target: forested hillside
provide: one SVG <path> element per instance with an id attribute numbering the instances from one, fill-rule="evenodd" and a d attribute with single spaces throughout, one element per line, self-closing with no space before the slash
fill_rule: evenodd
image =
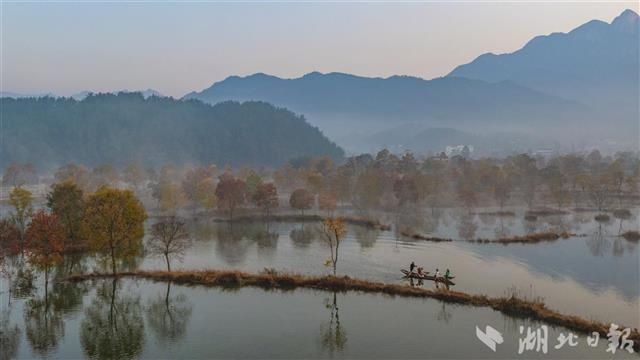
<path id="1" fill-rule="evenodd" d="M 331 142 L 317 129 L 308 124 L 303 117 L 263 102 L 227 102 L 212 106 L 193 100 L 185 101 L 156 97 L 145 98 L 140 93 L 94 94 L 81 101 L 70 99 L 38 98 L 16 99 L 0 98 L 2 115 L 0 151 L 0 167 L 16 161 L 53 166 L 68 162 L 77 162 L 88 165 L 96 165 L 104 163 L 122 164 L 135 161 L 150 165 L 180 162 L 256 165 L 277 165 L 295 157 L 325 155 L 338 158 L 343 155 L 343 150 Z"/>

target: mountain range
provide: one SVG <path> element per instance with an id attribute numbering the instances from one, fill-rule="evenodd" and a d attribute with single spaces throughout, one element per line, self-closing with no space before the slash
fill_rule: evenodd
<path id="1" fill-rule="evenodd" d="M 637 148 L 639 125 L 639 14 L 627 9 L 609 23 L 598 20 L 590 21 L 566 33 L 554 33 L 533 38 L 520 49 L 508 54 L 484 54 L 467 64 L 458 66 L 446 76 L 429 80 L 410 76 L 393 76 L 386 78 L 374 78 L 334 72 L 325 74 L 314 71 L 298 78 L 286 79 L 262 73 L 245 76 L 231 76 L 203 90 L 186 94 L 181 100 L 199 100 L 212 105 L 229 101 L 263 101 L 304 115 L 306 119 L 348 152 L 375 151 L 383 147 L 420 151 L 441 151 L 445 145 L 467 144 L 491 154 L 510 152 L 542 147 L 560 150 L 570 150 L 596 146 L 617 149 Z M 163 96 L 156 91 L 149 89 L 141 93 L 144 99 Z M 77 100 L 83 100 L 91 92 L 83 92 L 72 96 Z M 2 93 L 1 97 L 23 98 L 20 94 Z"/>
<path id="2" fill-rule="evenodd" d="M 504 55 L 485 54 L 468 64 L 458 67 L 445 77 L 429 80 L 406 76 L 394 76 L 387 78 L 370 78 L 340 73 L 310 73 L 298 78 L 286 79 L 261 73 L 244 77 L 232 76 L 201 91 L 187 94 L 183 99 L 198 99 L 212 104 L 229 100 L 262 100 L 302 113 L 314 124 L 347 150 L 353 152 L 365 150 L 361 145 L 384 146 L 383 142 L 375 140 L 375 134 L 390 132 L 406 123 L 419 123 L 424 128 L 452 128 L 479 134 L 486 139 L 497 133 L 508 132 L 549 139 L 568 147 L 589 143 L 613 143 L 621 147 L 637 145 L 638 123 L 638 14 L 627 9 L 610 23 L 593 20 L 567 33 L 556 33 L 534 38 L 518 51 Z M 399 145 L 411 146 L 408 139 Z"/>
<path id="3" fill-rule="evenodd" d="M 610 23 L 597 20 L 592 20 L 567 33 L 554 33 L 549 35 L 535 37 L 522 48 L 512 53 L 496 55 L 491 53 L 483 54 L 471 62 L 457 67 L 447 77 L 461 77 L 491 82 L 512 81 L 527 87 L 549 94 L 578 101 L 607 111 L 608 115 L 627 114 L 631 111 L 637 112 L 639 93 L 638 86 L 640 66 L 639 61 L 639 37 L 640 23 L 638 15 L 631 10 L 626 10 Z"/>

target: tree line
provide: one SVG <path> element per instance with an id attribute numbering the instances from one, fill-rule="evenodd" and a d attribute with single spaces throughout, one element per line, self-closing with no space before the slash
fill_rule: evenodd
<path id="1" fill-rule="evenodd" d="M 409 152 L 397 155 L 383 149 L 375 155 L 366 154 L 350 157 L 338 164 L 331 157 L 308 157 L 296 158 L 277 168 L 228 167 L 183 165 L 164 165 L 158 169 L 142 167 L 139 163 L 131 163 L 119 169 L 111 165 L 104 165 L 89 169 L 81 165 L 69 164 L 60 167 L 54 174 L 53 183 L 71 182 L 86 193 L 93 192 L 104 186 L 130 189 L 147 204 L 163 213 L 169 213 L 184 209 L 200 212 L 212 212 L 217 209 L 232 219 L 239 213 L 256 210 L 269 217 L 275 209 L 287 207 L 303 212 L 314 209 L 331 214 L 339 206 L 361 209 L 390 210 L 418 208 L 460 207 L 470 209 L 481 207 L 495 207 L 503 211 L 510 206 L 525 206 L 530 209 L 590 208 L 601 211 L 611 208 L 623 208 L 638 198 L 638 184 L 640 180 L 640 159 L 637 153 L 623 152 L 610 156 L 603 156 L 596 150 L 586 154 L 569 154 L 548 158 L 519 154 L 500 159 L 491 158 L 473 159 L 463 156 L 447 157 L 444 153 L 420 158 Z M 5 186 L 28 184 L 36 177 L 34 167 L 28 164 L 11 164 L 5 170 L 2 181 Z"/>

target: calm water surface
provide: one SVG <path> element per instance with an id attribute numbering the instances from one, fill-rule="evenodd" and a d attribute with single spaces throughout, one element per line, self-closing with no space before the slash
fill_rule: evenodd
<path id="1" fill-rule="evenodd" d="M 290 292 L 270 291 L 248 288 L 231 291 L 213 288 L 191 287 L 132 280 L 102 280 L 83 284 L 57 284 L 47 296 L 47 307 L 42 292 L 26 301 L 16 300 L 10 305 L 3 304 L 3 356 L 10 358 L 80 358 L 89 356 L 101 358 L 405 358 L 513 358 L 518 355 L 519 326 L 537 328 L 543 324 L 510 318 L 492 310 L 445 304 L 435 300 L 405 299 L 379 295 L 298 290 Z M 555 350 L 559 333 L 569 334 L 565 328 L 549 328 L 547 358 L 608 358 L 605 338 L 594 348 L 587 346 L 585 335 L 579 335 L 577 347 Z M 493 353 L 475 338 L 475 326 L 483 329 L 488 324 L 504 334 L 504 343 Z M 521 358 L 540 357 L 543 353 L 525 352 Z M 638 357 L 618 350 L 617 358 Z"/>
<path id="2" fill-rule="evenodd" d="M 436 243 L 410 239 L 398 235 L 393 231 L 381 231 L 352 226 L 340 249 L 338 273 L 379 281 L 402 282 L 400 270 L 413 261 L 430 271 L 451 269 L 455 276 L 456 290 L 499 296 L 514 290 L 527 297 L 543 297 L 548 306 L 561 311 L 604 321 L 616 321 L 640 328 L 640 246 L 617 236 L 619 232 L 637 228 L 638 213 L 636 208 L 631 219 L 621 220 L 613 218 L 610 222 L 600 223 L 593 221 L 594 213 L 581 213 L 562 216 L 540 217 L 532 225 L 520 216 L 505 218 L 490 216 L 469 216 L 455 212 L 443 213 L 435 220 L 427 215 L 420 221 L 437 223 L 435 225 L 413 224 L 417 232 L 461 240 L 460 229 L 465 220 L 476 226 L 476 234 L 471 238 L 496 238 L 496 232 L 518 235 L 545 230 L 566 231 L 582 235 L 556 241 L 533 244 L 478 244 L 459 241 Z M 328 249 L 316 231 L 317 224 L 259 223 L 230 224 L 201 221 L 190 225 L 196 241 L 181 263 L 175 263 L 174 268 L 225 268 L 258 271 L 267 268 L 306 274 L 327 274 L 330 270 L 323 265 L 329 255 Z M 146 258 L 140 263 L 141 268 L 154 269 L 164 267 L 161 259 Z"/>
<path id="3" fill-rule="evenodd" d="M 45 297 L 42 274 L 34 274 L 32 290 L 13 279 L 11 288 L 7 279 L 0 281 L 0 358 L 80 358 L 84 357 L 205 358 L 317 358 L 321 357 L 352 358 L 491 358 L 536 357 L 536 353 L 517 355 L 519 325 L 537 327 L 541 324 L 510 318 L 491 310 L 446 304 L 433 300 L 406 299 L 358 293 L 336 294 L 318 291 L 270 292 L 248 288 L 232 291 L 127 280 L 114 283 L 110 280 L 73 284 L 54 282 Z M 431 272 L 449 267 L 456 276 L 454 290 L 498 296 L 515 291 L 528 298 L 543 297 L 550 308 L 599 320 L 640 328 L 640 250 L 637 244 L 616 236 L 623 231 L 638 229 L 638 209 L 634 209 L 632 218 L 598 223 L 593 220 L 594 213 L 581 213 L 537 218 L 534 222 L 524 220 L 522 213 L 503 218 L 456 211 L 381 217 L 385 221 L 419 233 L 456 239 L 452 242 L 435 243 L 404 238 L 395 231 L 379 231 L 352 225 L 340 249 L 338 273 L 384 282 L 403 283 L 399 270 L 414 261 Z M 323 265 L 329 253 L 314 223 L 217 223 L 206 219 L 188 223 L 195 240 L 181 261 L 173 264 L 174 269 L 224 268 L 257 271 L 267 268 L 307 274 L 328 274 L 331 270 Z M 572 232 L 580 235 L 552 242 L 505 245 L 468 243 L 462 239 L 518 235 L 547 230 Z M 607 358 L 605 338 L 596 349 L 586 346 L 586 337 L 581 334 L 578 348 L 552 349 L 558 334 L 567 330 L 550 329 L 549 358 Z M 475 338 L 475 326 L 491 325 L 505 335 L 505 342 L 494 354 Z M 163 259 L 144 257 L 127 265 L 131 268 L 164 269 Z M 73 271 L 101 270 L 93 258 L 80 258 Z M 435 286 L 429 281 L 422 286 Z"/>

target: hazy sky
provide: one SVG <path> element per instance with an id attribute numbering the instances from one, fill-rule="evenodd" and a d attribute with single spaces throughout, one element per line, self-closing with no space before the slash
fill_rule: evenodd
<path id="1" fill-rule="evenodd" d="M 180 3 L 145 2 L 125 3 L 2 3 L 1 90 L 23 93 L 51 92 L 65 96 L 83 90 L 104 91 L 153 88 L 167 95 L 180 96 L 192 90 L 200 90 L 230 75 L 245 75 L 262 72 L 284 77 L 297 77 L 312 71 L 329 72 L 335 71 L 382 77 L 400 74 L 431 78 L 445 75 L 457 65 L 468 62 L 484 52 L 501 53 L 515 51 L 536 35 L 567 31 L 591 19 L 600 19 L 609 22 L 626 8 L 638 11 L 638 2 L 508 2 L 485 3 L 459 2 L 397 3 L 220 3 L 202 2 Z"/>

